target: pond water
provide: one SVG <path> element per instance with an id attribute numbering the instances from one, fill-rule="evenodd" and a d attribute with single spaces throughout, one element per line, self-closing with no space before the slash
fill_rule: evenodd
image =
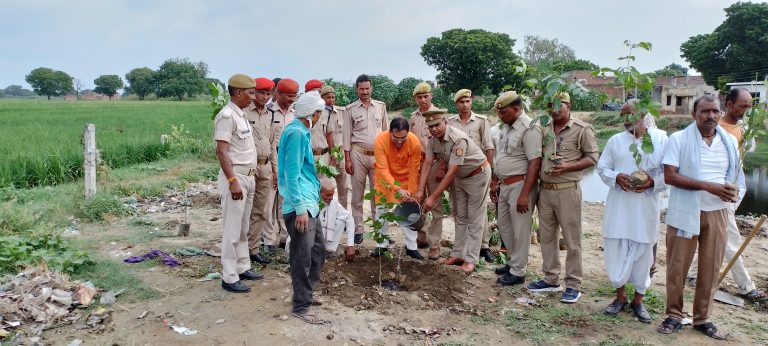
<path id="1" fill-rule="evenodd" d="M 745 179 L 747 192 L 742 202 L 737 210 L 737 215 L 752 214 L 768 214 L 768 166 L 764 166 L 747 170 Z M 608 186 L 604 184 L 597 173 L 596 169 L 592 168 L 586 172 L 581 183 L 582 193 L 582 199 L 588 202 L 605 201 L 608 193 Z M 666 207 L 666 197 L 662 202 L 662 208 Z"/>

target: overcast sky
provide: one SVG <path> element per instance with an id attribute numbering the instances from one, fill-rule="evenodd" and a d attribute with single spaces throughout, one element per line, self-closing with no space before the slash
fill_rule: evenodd
<path id="1" fill-rule="evenodd" d="M 166 59 L 178 57 L 208 63 L 212 77 L 225 81 L 234 73 L 244 73 L 257 77 L 291 77 L 302 83 L 311 78 L 351 81 L 360 73 L 388 75 L 396 82 L 410 76 L 434 81 L 436 73 L 420 56 L 420 48 L 428 38 L 452 28 L 479 29 L 506 33 L 517 41 L 513 50 L 521 50 L 524 34 L 557 39 L 574 49 L 578 58 L 587 59 L 601 66 L 618 67 L 616 57 L 627 54 L 622 41 L 651 41 L 653 52 L 638 54 L 636 65 L 642 72 L 653 71 L 673 62 L 688 65 L 680 56 L 680 45 L 693 35 L 711 33 L 726 17 L 723 9 L 736 1 L 711 0 L 575 1 L 571 0 L 527 1 L 440 1 L 436 0 L 310 1 L 278 0 L 274 1 L 132 0 L 80 0 L 74 1 L 26 0 L 22 1 L 3 1 L 0 10 L 0 88 L 13 84 L 28 86 L 24 78 L 33 68 L 46 67 L 61 70 L 82 81 L 86 88 L 92 88 L 94 79 L 103 74 L 124 75 L 135 67 L 158 68 Z"/>

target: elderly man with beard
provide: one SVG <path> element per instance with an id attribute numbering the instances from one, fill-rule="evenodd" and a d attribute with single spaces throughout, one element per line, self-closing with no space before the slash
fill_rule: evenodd
<path id="1" fill-rule="evenodd" d="M 624 287 L 627 281 L 634 283 L 635 291 L 630 306 L 634 315 L 640 322 L 650 323 L 652 318 L 642 303 L 643 297 L 651 282 L 649 271 L 653 261 L 653 247 L 659 237 L 660 225 L 661 194 L 665 189 L 663 170 L 661 163 L 663 147 L 667 140 L 666 131 L 646 128 L 644 118 L 653 115 L 637 113 L 637 100 L 633 99 L 624 104 L 621 110 L 626 131 L 616 134 L 609 139 L 598 163 L 598 172 L 604 183 L 609 186 L 603 228 L 605 266 L 609 281 L 616 290 L 616 298 L 605 310 L 606 315 L 617 316 L 627 305 L 628 301 Z M 641 150 L 643 139 L 646 134 L 650 137 L 654 148 L 653 152 L 647 153 Z M 633 143 L 640 150 L 641 160 L 638 165 L 629 149 Z M 632 176 L 634 171 L 643 171 L 646 175 L 646 182 L 633 180 Z"/>
<path id="2" fill-rule="evenodd" d="M 309 311 L 314 290 L 320 278 L 325 259 L 325 239 L 317 218 L 319 214 L 319 194 L 320 186 L 311 149 L 310 130 L 317 122 L 325 105 L 318 92 L 314 91 L 302 95 L 295 104 L 295 119 L 285 127 L 280 143 L 278 155 L 278 189 L 284 200 L 282 207 L 283 217 L 291 240 L 289 248 L 290 252 L 289 260 L 293 293 L 293 302 L 292 315 L 310 324 L 321 324 L 326 322 Z"/>
<path id="3" fill-rule="evenodd" d="M 530 240 L 532 229 L 532 217 L 538 194 L 537 183 L 541 163 L 543 134 L 539 125 L 530 128 L 531 118 L 525 114 L 522 99 L 514 90 L 500 95 L 493 105 L 503 125 L 499 130 L 499 138 L 496 147 L 490 191 L 493 202 L 497 203 L 498 221 L 499 232 L 503 241 L 507 245 L 508 261 L 506 266 L 500 268 L 496 272 L 504 275 L 496 280 L 500 285 L 509 286 L 523 283 L 529 256 Z"/>

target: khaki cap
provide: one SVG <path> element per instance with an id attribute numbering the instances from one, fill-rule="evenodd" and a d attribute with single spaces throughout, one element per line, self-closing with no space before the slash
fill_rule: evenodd
<path id="1" fill-rule="evenodd" d="M 516 100 L 521 96 L 516 93 L 516 91 L 508 91 L 503 93 L 498 97 L 494 103 L 494 109 L 499 110 L 507 106 Z"/>
<path id="2" fill-rule="evenodd" d="M 257 87 L 253 78 L 247 75 L 243 74 L 236 74 L 231 76 L 228 82 L 228 86 L 235 88 L 246 89 L 253 88 Z"/>
<path id="3" fill-rule="evenodd" d="M 432 91 L 432 89 L 431 85 L 425 82 L 420 82 L 422 83 L 417 84 L 414 89 L 412 95 L 416 97 L 417 94 L 428 93 Z"/>
<path id="4" fill-rule="evenodd" d="M 472 93 L 471 90 L 467 89 L 461 89 L 455 93 L 454 98 L 453 96 L 454 103 L 458 102 L 461 98 L 466 97 L 472 97 Z"/>
<path id="5" fill-rule="evenodd" d="M 437 124 L 444 119 L 448 112 L 448 109 L 442 109 L 436 108 L 438 109 L 431 109 L 423 113 L 423 115 L 425 118 L 425 122 L 427 126 L 431 126 Z"/>
<path id="6" fill-rule="evenodd" d="M 335 91 L 333 87 L 329 85 L 326 85 L 322 87 L 320 91 L 320 95 L 323 96 L 329 93 L 335 93 Z"/>
<path id="7" fill-rule="evenodd" d="M 569 94 L 566 92 L 558 92 L 555 96 L 555 98 L 557 98 L 561 100 L 561 102 L 569 103 L 569 104 L 571 103 L 571 99 Z"/>

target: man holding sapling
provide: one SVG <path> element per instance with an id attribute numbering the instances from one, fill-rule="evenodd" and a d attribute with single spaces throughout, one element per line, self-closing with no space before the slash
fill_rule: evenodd
<path id="1" fill-rule="evenodd" d="M 587 123 L 571 117 L 570 112 L 571 107 L 570 94 L 560 91 L 555 96 L 559 102 L 559 108 L 553 103 L 548 104 L 549 110 L 552 120 L 544 129 L 542 169 L 539 176 L 541 183 L 537 205 L 539 212 L 539 231 L 544 279 L 526 286 L 531 292 L 557 292 L 562 291 L 559 281 L 561 268 L 559 256 L 558 226 L 562 231 L 567 248 L 565 281 L 566 289 L 561 298 L 562 303 L 576 303 L 581 295 L 582 265 L 581 242 L 581 190 L 579 184 L 584 170 L 595 165 L 598 159 L 598 148 L 593 128 Z M 551 133 L 552 140 L 546 140 L 547 133 Z"/>
<path id="2" fill-rule="evenodd" d="M 497 203 L 499 233 L 507 249 L 509 259 L 506 266 L 497 268 L 496 273 L 504 275 L 496 280 L 500 285 L 509 286 L 523 283 L 529 256 L 530 240 L 532 229 L 532 217 L 538 194 L 537 181 L 542 159 L 542 131 L 539 125 L 530 128 L 531 118 L 525 114 L 522 99 L 514 90 L 500 95 L 493 105 L 503 125 L 499 130 L 499 136 L 493 164 L 493 173 L 490 188 L 492 201 Z"/>
<path id="3" fill-rule="evenodd" d="M 491 173 L 490 165 L 481 149 L 464 133 L 457 129 L 448 125 L 446 117 L 447 109 L 429 110 L 423 114 L 432 137 L 429 141 L 424 162 L 422 166 L 419 187 L 414 199 L 421 200 L 425 197 L 424 190 L 428 179 L 438 179 L 437 175 L 430 175 L 430 169 L 434 160 L 438 159 L 447 163 L 447 169 L 444 176 L 439 178 L 439 184 L 435 190 L 430 192 L 423 204 L 423 211 L 427 212 L 435 208 L 442 208 L 441 200 L 442 192 L 453 183 L 454 187 L 455 225 L 455 241 L 452 252 L 443 263 L 447 265 L 461 265 L 460 269 L 468 273 L 474 272 L 479 256 L 483 230 L 483 218 L 487 217 L 487 198 Z"/>
<path id="4" fill-rule="evenodd" d="M 667 293 L 666 312 L 668 316 L 657 329 L 658 333 L 669 334 L 682 328 L 683 308 L 683 293 L 685 277 L 697 248 L 699 255 L 699 264 L 693 304 L 693 327 L 708 336 L 720 340 L 726 338 L 709 319 L 711 314 L 728 236 L 727 226 L 730 204 L 739 201 L 745 192 L 743 172 L 740 167 L 737 140 L 718 124 L 721 117 L 720 104 L 717 98 L 711 95 L 706 95 L 695 100 L 693 108 L 694 122 L 683 130 L 672 134 L 665 146 L 663 158 L 665 181 L 671 187 L 666 222 L 668 226 L 666 236 L 667 258 Z"/>
<path id="5" fill-rule="evenodd" d="M 472 92 L 467 89 L 461 89 L 455 93 L 453 100 L 460 114 L 450 117 L 448 122 L 450 126 L 457 128 L 469 136 L 475 144 L 481 148 L 485 154 L 488 162 L 492 162 L 494 155 L 494 147 L 490 135 L 489 122 L 486 116 L 477 114 L 472 111 Z M 484 220 L 484 228 L 480 254 L 489 264 L 495 262 L 495 257 L 489 249 L 489 241 L 490 237 L 489 230 L 489 223 L 487 217 Z"/>
<path id="6" fill-rule="evenodd" d="M 747 90 L 740 88 L 734 88 L 729 91 L 725 98 L 726 112 L 718 124 L 725 130 L 736 138 L 739 143 L 743 143 L 745 129 L 742 125 L 745 112 L 752 107 L 752 96 Z M 741 296 L 753 302 L 759 302 L 768 300 L 768 295 L 756 287 L 745 267 L 741 258 L 737 258 L 731 270 L 732 277 L 738 287 Z M 735 212 L 740 202 L 728 204 L 728 218 L 727 222 L 728 240 L 725 251 L 724 259 L 729 262 L 735 254 L 742 242 L 735 218 Z M 698 268 L 698 262 L 696 254 L 688 273 L 687 281 L 691 286 L 695 286 Z M 754 138 L 748 140 L 740 150 L 746 148 L 754 150 Z"/>
<path id="7" fill-rule="evenodd" d="M 650 323 L 652 318 L 642 303 L 644 294 L 651 284 L 650 269 L 653 262 L 653 247 L 659 238 L 660 224 L 661 193 L 665 190 L 663 167 L 661 163 L 663 147 L 667 140 L 666 132 L 655 128 L 646 128 L 644 118 L 653 116 L 649 114 L 639 114 L 637 108 L 638 100 L 632 99 L 623 105 L 621 111 L 626 131 L 614 135 L 608 141 L 598 163 L 597 169 L 602 180 L 610 189 L 607 197 L 603 228 L 605 266 L 609 281 L 616 290 L 616 299 L 605 309 L 605 314 L 616 316 L 629 304 L 634 316 L 644 323 Z M 628 302 L 624 287 L 627 282 L 634 284 L 635 290 L 632 300 Z"/>
<path id="8" fill-rule="evenodd" d="M 244 110 L 255 98 L 255 82 L 251 77 L 241 74 L 235 74 L 228 81 L 228 91 L 230 95 L 230 102 L 221 109 L 214 119 L 214 133 L 213 137 L 216 142 L 216 152 L 221 169 L 218 178 L 218 189 L 221 195 L 221 200 L 223 216 L 222 251 L 221 261 L 222 265 L 222 287 L 229 292 L 245 293 L 251 290 L 242 280 L 256 280 L 264 278 L 262 274 L 252 270 L 249 257 L 248 240 L 249 222 L 253 202 L 255 185 L 254 176 L 258 173 L 256 148 L 253 138 L 252 128 L 248 123 Z"/>

